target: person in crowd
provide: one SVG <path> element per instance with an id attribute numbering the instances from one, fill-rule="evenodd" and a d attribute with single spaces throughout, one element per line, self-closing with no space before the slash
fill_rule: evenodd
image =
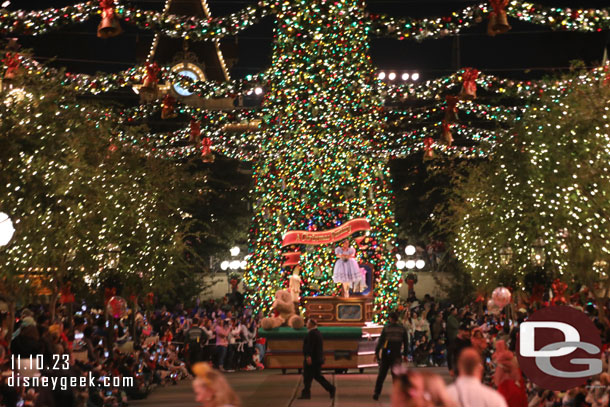
<path id="1" fill-rule="evenodd" d="M 415 320 L 413 324 L 414 326 L 414 341 L 418 341 L 425 335 L 429 340 L 430 336 L 430 327 L 428 322 L 426 318 L 426 311 L 424 310 L 418 314 L 414 312 Z"/>
<path id="2" fill-rule="evenodd" d="M 207 362 L 200 362 L 193 365 L 192 369 L 195 376 L 192 385 L 195 396 L 195 401 L 202 407 L 241 407 L 241 400 L 230 386 L 225 378 L 221 373 L 214 369 Z"/>
<path id="3" fill-rule="evenodd" d="M 607 407 L 610 403 L 610 396 L 609 392 L 610 382 L 610 373 L 604 372 L 600 374 L 599 380 L 593 382 L 585 400 L 591 407 Z"/>
<path id="4" fill-rule="evenodd" d="M 459 407 L 449 395 L 443 379 L 438 375 L 422 371 L 412 371 L 403 366 L 397 365 L 394 369 L 394 374 L 395 378 L 391 396 L 391 407 Z"/>
<path id="5" fill-rule="evenodd" d="M 507 403 L 502 395 L 492 388 L 481 383 L 483 372 L 483 367 L 481 358 L 477 350 L 470 347 L 462 350 L 459 354 L 457 361 L 457 370 L 459 373 L 455 381 L 448 389 L 448 393 L 453 400 L 461 406 L 474 407 L 484 407 L 488 406 L 501 407 L 507 407 Z"/>
<path id="6" fill-rule="evenodd" d="M 199 318 L 193 318 L 191 327 L 187 331 L 185 337 L 185 341 L 187 360 L 187 365 L 189 368 L 196 363 L 203 361 L 203 349 L 204 345 L 207 341 L 207 334 L 199 325 Z"/>
<path id="7" fill-rule="evenodd" d="M 488 345 L 487 340 L 484 335 L 482 330 L 480 327 L 476 327 L 471 330 L 470 342 L 471 340 L 472 347 L 476 349 L 482 357 L 487 349 Z"/>
<path id="8" fill-rule="evenodd" d="M 324 362 L 323 349 L 323 339 L 321 334 L 317 327 L 317 321 L 310 317 L 307 322 L 307 326 L 308 332 L 304 339 L 303 346 L 304 365 L 303 366 L 303 378 L 304 386 L 299 399 L 311 399 L 311 385 L 314 378 L 330 394 L 330 398 L 333 399 L 336 391 L 335 386 L 328 382 L 321 372 L 321 368 Z"/>
<path id="9" fill-rule="evenodd" d="M 440 312 L 437 312 L 430 326 L 430 330 L 431 340 L 434 344 L 440 338 L 444 331 L 443 322 L 442 316 Z"/>
<path id="10" fill-rule="evenodd" d="M 461 351 L 466 348 L 470 348 L 472 345 L 470 339 L 470 327 L 464 322 L 459 326 L 458 334 L 453 343 L 450 350 L 451 354 L 451 358 L 450 362 L 449 369 L 456 377 L 457 375 L 456 368 L 458 364 L 456 363 L 460 356 Z"/>
<path id="11" fill-rule="evenodd" d="M 453 356 L 451 352 L 458 334 L 460 323 L 458 316 L 458 311 L 456 307 L 452 305 L 449 309 L 446 321 L 446 334 L 447 346 L 448 354 L 447 352 L 448 367 L 451 372 L 453 365 Z"/>
<path id="12" fill-rule="evenodd" d="M 509 407 L 528 407 L 528 402 L 527 395 L 523 378 L 516 359 L 513 352 L 509 351 L 504 341 L 499 339 L 495 344 L 496 349 L 493 355 L 493 359 L 496 365 L 493 379 L 494 384 L 498 391 L 505 399 Z"/>
<path id="13" fill-rule="evenodd" d="M 202 326 L 201 327 L 205 335 L 205 341 L 203 345 L 202 356 L 202 360 L 208 362 L 212 361 L 215 349 L 215 338 L 216 340 L 215 332 L 215 328 L 213 325 L 212 319 L 206 317 Z"/>
<path id="14" fill-rule="evenodd" d="M 223 320 L 218 320 L 215 331 L 216 341 L 216 362 L 215 367 L 221 371 L 224 371 L 224 367 L 227 351 L 228 343 L 229 345 L 228 338 L 230 332 L 227 319 Z"/>
<path id="15" fill-rule="evenodd" d="M 373 399 L 378 400 L 381 393 L 384 381 L 390 368 L 401 362 L 401 354 L 406 361 L 408 354 L 408 336 L 404 326 L 398 323 L 398 313 L 392 312 L 388 315 L 389 321 L 384 327 L 376 346 L 375 353 L 375 360 L 380 362 L 380 366 L 374 390 Z"/>

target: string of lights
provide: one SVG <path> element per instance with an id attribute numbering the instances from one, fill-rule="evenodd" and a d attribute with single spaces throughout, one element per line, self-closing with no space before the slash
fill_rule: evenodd
<path id="1" fill-rule="evenodd" d="M 135 25 L 141 29 L 157 31 L 166 36 L 202 40 L 214 40 L 227 36 L 235 35 L 271 13 L 277 13 L 280 8 L 279 1 L 262 1 L 255 6 L 250 5 L 239 11 L 224 17 L 202 20 L 190 17 L 167 15 L 166 13 L 139 9 L 116 4 L 113 11 L 120 20 Z M 486 20 L 493 9 L 486 3 L 476 4 L 442 17 L 416 18 L 396 18 L 381 14 L 369 13 L 362 18 L 368 23 L 367 32 L 375 35 L 395 38 L 400 40 L 409 39 L 419 40 L 444 37 L 457 34 L 463 30 Z M 546 26 L 554 30 L 593 32 L 610 29 L 610 8 L 592 9 L 549 7 L 534 3 L 511 0 L 506 9 L 507 16 L 533 24 Z M 39 35 L 72 24 L 82 23 L 102 13 L 98 2 L 91 1 L 71 6 L 34 11 L 17 10 L 13 11 L 3 10 L 0 15 L 0 33 L 5 34 Z"/>

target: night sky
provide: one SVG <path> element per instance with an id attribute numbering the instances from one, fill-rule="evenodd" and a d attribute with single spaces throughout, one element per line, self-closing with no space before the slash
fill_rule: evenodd
<path id="1" fill-rule="evenodd" d="M 467 30 L 459 36 L 420 42 L 373 38 L 371 42 L 371 56 L 375 65 L 384 70 L 420 72 L 422 79 L 430 79 L 454 72 L 457 68 L 471 66 L 495 75 L 522 79 L 529 78 L 538 78 L 569 67 L 570 61 L 581 60 L 591 65 L 601 62 L 604 48 L 610 41 L 610 33 L 588 33 L 554 32 L 544 27 L 509 19 L 513 28 L 509 33 L 492 37 L 487 37 L 485 23 Z M 123 22 L 124 33 L 119 37 L 103 40 L 96 37 L 97 17 L 90 22 L 65 28 L 59 31 L 36 37 L 21 37 L 20 42 L 24 48 L 32 49 L 35 56 L 42 60 L 55 57 L 54 65 L 66 67 L 69 71 L 87 73 L 120 71 L 136 64 L 146 55 L 154 33 L 137 29 Z M 241 32 L 238 37 L 239 59 L 232 71 L 232 78 L 240 78 L 248 74 L 262 71 L 270 65 L 274 21 L 271 15 L 259 23 Z M 368 9 L 372 12 L 401 16 L 427 17 L 440 16 L 480 2 L 439 0 L 380 0 L 368 2 Z M 210 0 L 209 4 L 212 14 L 217 17 L 236 11 L 256 2 L 240 0 Z M 9 9 L 39 9 L 65 6 L 76 1 L 22 0 L 13 0 Z M 552 1 L 539 1 L 549 6 L 590 7 L 610 7 L 610 1 L 592 1 L 568 0 Z M 143 9 L 161 10 L 166 0 L 135 0 L 124 4 Z M 224 41 L 236 41 L 232 38 Z"/>

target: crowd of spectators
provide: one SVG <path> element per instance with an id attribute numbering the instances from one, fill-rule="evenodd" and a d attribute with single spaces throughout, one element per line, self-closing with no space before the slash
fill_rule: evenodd
<path id="1" fill-rule="evenodd" d="M 0 386 L 0 406 L 15 407 L 125 407 L 130 400 L 146 398 L 155 387 L 175 384 L 181 379 L 194 377 L 191 366 L 201 361 L 208 361 L 221 371 L 252 370 L 263 369 L 264 339 L 257 337 L 259 319 L 232 297 L 227 296 L 218 301 L 208 301 L 188 310 L 179 308 L 171 312 L 164 308 L 152 311 L 129 312 L 123 318 L 111 318 L 103 309 L 89 309 L 83 304 L 59 307 L 56 315 L 52 320 L 47 306 L 32 306 L 17 311 L 13 331 L 11 335 L 8 313 L 1 313 L 0 350 L 1 381 Z M 45 377 L 49 385 L 40 385 Z"/>
<path id="2" fill-rule="evenodd" d="M 12 334 L 7 312 L 0 314 L 0 364 L 2 371 L 0 386 L 0 406 L 71 407 L 124 407 L 131 400 L 145 398 L 155 387 L 176 384 L 180 379 L 193 377 L 192 366 L 202 361 L 208 362 L 218 371 L 226 372 L 259 370 L 264 368 L 265 339 L 258 336 L 260 317 L 242 304 L 239 297 L 226 296 L 220 300 L 204 302 L 191 309 L 142 311 L 131 313 L 120 319 L 111 318 L 103 310 L 89 309 L 85 306 L 60 307 L 52 320 L 48 308 L 41 306 L 18 310 Z M 460 375 L 460 363 L 479 381 L 500 393 L 509 407 L 599 407 L 608 405 L 610 378 L 609 357 L 610 330 L 597 316 L 596 305 L 588 301 L 572 303 L 590 316 L 602 334 L 604 373 L 593 378 L 584 386 L 564 392 L 541 390 L 525 379 L 519 368 L 514 353 L 519 325 L 534 310 L 526 306 L 496 314 L 488 312 L 481 302 L 459 308 L 426 295 L 419 300 L 413 297 L 399 305 L 398 310 L 409 337 L 409 366 L 446 366 L 457 379 Z M 420 394 L 409 389 L 414 386 L 441 388 L 436 375 L 409 370 L 395 384 L 394 394 Z M 63 377 L 91 377 L 95 385 L 45 387 L 11 382 L 16 375 L 22 378 L 45 377 L 59 379 Z M 419 405 L 413 397 L 396 397 L 396 406 Z M 441 401 L 455 393 L 449 388 L 446 394 L 437 395 Z M 459 357 L 466 349 L 471 358 L 461 362 Z M 459 379 L 470 386 L 475 386 L 472 378 Z M 455 404 L 439 402 L 438 406 L 450 406 Z M 112 377 L 111 386 L 104 385 Z"/>
<path id="3" fill-rule="evenodd" d="M 541 302 L 531 306 L 523 303 L 519 308 L 512 306 L 498 313 L 490 313 L 481 301 L 459 308 L 447 303 L 442 304 L 428 295 L 418 300 L 414 296 L 401 304 L 398 309 L 401 313 L 401 321 L 409 336 L 409 359 L 412 366 L 422 367 L 431 366 L 446 366 L 456 380 L 461 376 L 459 358 L 466 350 L 470 357 L 467 365 L 472 378 L 458 379 L 469 385 L 476 381 L 501 395 L 509 407 L 600 407 L 610 405 L 610 326 L 599 318 L 595 301 L 586 295 L 570 300 L 569 305 L 582 311 L 589 316 L 599 330 L 602 338 L 603 347 L 602 351 L 603 373 L 593 377 L 585 385 L 563 392 L 539 389 L 524 376 L 519 367 L 515 352 L 520 324 L 539 307 L 549 305 Z M 445 397 L 444 385 L 439 386 L 438 378 L 430 374 L 422 374 L 412 370 L 404 371 L 395 384 L 393 406 L 468 406 L 489 405 L 459 399 L 473 393 L 470 389 L 466 391 L 464 396 L 450 389 L 446 392 L 450 397 Z M 438 402 L 433 405 L 421 398 L 422 404 L 408 394 L 420 394 L 415 388 L 423 389 L 433 382 L 434 391 L 424 392 L 428 400 L 435 397 Z M 475 373 L 477 363 L 481 367 L 479 379 Z"/>

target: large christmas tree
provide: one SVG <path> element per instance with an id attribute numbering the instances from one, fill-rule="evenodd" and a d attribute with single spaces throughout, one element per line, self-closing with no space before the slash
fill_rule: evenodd
<path id="1" fill-rule="evenodd" d="M 378 317 L 393 307 L 396 301 L 400 275 L 395 267 L 393 200 L 387 163 L 373 154 L 377 140 L 381 138 L 383 122 L 382 102 L 375 91 L 375 78 L 369 55 L 364 5 L 361 1 L 348 0 L 328 2 L 305 2 L 285 5 L 278 13 L 270 81 L 264 102 L 265 124 L 269 126 L 254 173 L 255 186 L 253 197 L 255 213 L 250 240 L 250 259 L 245 281 L 249 289 L 250 302 L 264 313 L 268 312 L 276 291 L 285 285 L 290 271 L 282 268 L 282 236 L 289 230 L 325 230 L 333 228 L 351 219 L 365 217 L 370 221 L 371 229 L 367 242 L 358 252 L 358 261 L 371 263 L 375 271 L 375 309 Z M 332 281 L 335 244 L 305 247 L 300 261 L 304 295 L 333 295 L 339 288 Z"/>

